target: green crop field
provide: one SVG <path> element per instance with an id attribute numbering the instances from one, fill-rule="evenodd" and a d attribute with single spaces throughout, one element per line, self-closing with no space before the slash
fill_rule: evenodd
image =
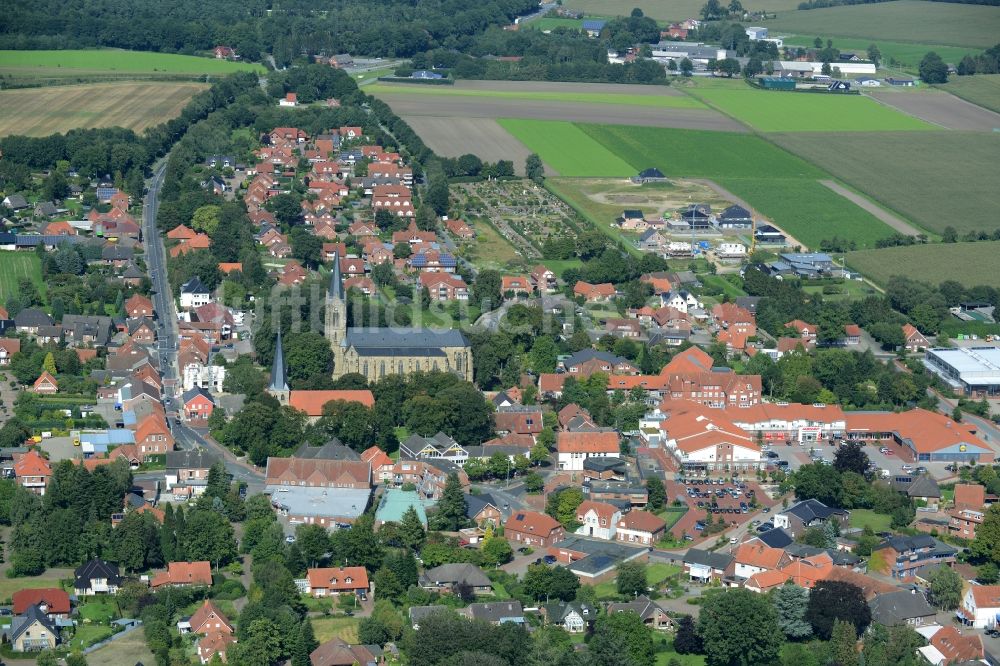
<path id="1" fill-rule="evenodd" d="M 523 27 L 535 29 L 543 31 L 549 31 L 561 27 L 576 30 L 582 30 L 583 19 L 558 18 L 554 17 L 544 17 L 522 24 Z"/>
<path id="2" fill-rule="evenodd" d="M 444 97 L 469 97 L 542 101 L 571 102 L 589 104 L 606 104 L 671 108 L 705 108 L 701 102 L 689 96 L 681 95 L 652 95 L 552 91 L 526 91 L 473 89 L 454 86 L 425 86 L 409 84 L 395 85 L 380 83 L 366 88 L 366 93 L 375 95 L 381 94 L 411 94 Z"/>
<path id="3" fill-rule="evenodd" d="M 948 83 L 940 87 L 955 95 L 980 106 L 1000 113 L 1000 73 L 991 75 L 979 75 L 959 77 L 952 77 Z"/>
<path id="4" fill-rule="evenodd" d="M 934 284 L 947 280 L 955 280 L 969 287 L 984 285 L 995 286 L 1000 269 L 1000 241 L 984 241 L 972 243 L 938 243 L 852 252 L 846 255 L 847 264 L 875 282 L 883 284 L 894 275 L 901 275 Z"/>
<path id="5" fill-rule="evenodd" d="M 50 50 L 26 51 L 0 50 L 0 70 L 17 69 L 27 70 L 36 69 L 67 69 L 71 70 L 177 74 L 223 74 L 243 70 L 265 71 L 263 66 L 251 63 L 235 62 L 204 57 L 113 49 L 95 49 L 91 50 Z"/>
<path id="6" fill-rule="evenodd" d="M 18 293 L 18 280 L 29 277 L 38 288 L 40 292 L 44 292 L 44 284 L 42 280 L 40 260 L 34 252 L 0 252 L 0 303 L 5 303 L 9 297 Z"/>
<path id="7" fill-rule="evenodd" d="M 588 15 L 628 15 L 634 7 L 640 8 L 645 15 L 661 21 L 681 21 L 691 18 L 700 18 L 700 11 L 704 4 L 704 0 L 632 0 L 625 2 L 618 0 L 565 0 L 563 7 L 583 11 Z M 800 0 L 756 0 L 751 9 L 757 11 L 766 10 L 770 12 L 787 12 L 796 8 Z"/>
<path id="8" fill-rule="evenodd" d="M 915 133 L 823 134 L 786 134 L 773 137 L 780 145 L 825 169 L 870 197 L 899 212 L 927 230 L 939 233 L 947 226 L 952 226 L 961 233 L 986 229 L 992 231 L 1000 226 L 994 210 L 997 189 L 996 159 L 1000 152 L 1000 134 L 936 131 Z"/>
<path id="9" fill-rule="evenodd" d="M 564 176 L 621 176 L 654 166 L 673 177 L 711 179 L 748 203 L 799 241 L 811 247 L 817 247 L 820 241 L 836 236 L 854 239 L 859 247 L 872 247 L 877 240 L 893 233 L 885 224 L 856 205 L 825 187 L 818 181 L 829 178 L 829 174 L 759 137 L 745 134 L 629 126 L 574 124 L 556 121 L 521 120 L 503 125 Z M 556 164 L 556 160 L 564 160 L 566 171 Z M 581 135 L 590 140 L 585 143 L 580 140 Z M 603 154 L 594 147 L 603 147 Z"/>
<path id="10" fill-rule="evenodd" d="M 987 48 L 997 43 L 1000 32 L 1000 7 L 931 2 L 916 0 L 899 0 L 892 2 L 846 6 L 780 13 L 777 18 L 766 22 L 770 32 L 776 34 L 788 33 L 826 38 L 847 37 L 876 41 L 883 40 L 924 44 L 941 44 L 964 47 Z"/>
<path id="11" fill-rule="evenodd" d="M 914 72 L 923 56 L 930 51 L 937 52 L 946 62 L 958 63 L 964 55 L 977 53 L 980 49 L 941 45 L 909 43 L 866 39 L 839 38 L 833 38 L 834 46 L 840 50 L 854 52 L 865 58 L 868 45 L 875 43 L 880 50 L 882 63 L 887 66 L 893 60 L 901 67 Z M 790 46 L 813 47 L 816 35 L 795 35 L 784 37 L 784 45 Z"/>
<path id="12" fill-rule="evenodd" d="M 631 176 L 638 172 L 636 168 L 589 136 L 574 123 L 559 121 L 542 121 L 519 119 L 501 119 L 497 122 L 556 170 L 560 175 L 572 177 Z"/>
<path id="13" fill-rule="evenodd" d="M 865 96 L 764 91 L 747 87 L 743 89 L 714 89 L 696 90 L 693 94 L 739 120 L 765 132 L 866 131 L 932 129 L 933 126 L 881 104 Z"/>

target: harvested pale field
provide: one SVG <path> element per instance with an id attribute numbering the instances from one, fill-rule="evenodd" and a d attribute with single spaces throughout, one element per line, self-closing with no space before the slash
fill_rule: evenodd
<path id="1" fill-rule="evenodd" d="M 190 99 L 198 92 L 207 88 L 207 84 L 183 82 L 114 83 L 8 90 L 0 92 L 0 136 L 12 135 L 45 136 L 74 129 L 119 126 L 139 132 L 177 116 Z"/>
<path id="2" fill-rule="evenodd" d="M 492 119 L 482 118 L 435 117 L 427 116 L 403 116 L 403 118 L 435 153 L 448 157 L 455 157 L 465 154 L 475 154 L 485 161 L 511 160 L 514 164 L 515 170 L 520 176 L 524 174 L 525 161 L 530 152 L 527 147 Z M 559 175 L 546 163 L 546 172 L 550 175 Z"/>
<path id="3" fill-rule="evenodd" d="M 933 123 L 947 129 L 989 131 L 1000 128 L 1000 114 L 983 108 L 946 92 L 929 91 L 881 91 L 869 93 L 874 99 L 927 122 Z"/>
<path id="4" fill-rule="evenodd" d="M 398 82 L 381 82 L 369 87 L 366 92 L 375 96 L 401 94 L 440 97 L 466 97 L 504 99 L 516 99 L 528 101 L 568 102 L 586 104 L 610 104 L 618 106 L 647 106 L 667 108 L 706 108 L 702 102 L 667 86 L 621 84 L 562 83 L 538 81 L 473 81 L 461 80 L 452 85 L 426 85 Z"/>
<path id="5" fill-rule="evenodd" d="M 379 95 L 398 115 L 406 117 L 425 116 L 449 118 L 509 118 L 570 121 L 603 124 L 635 125 L 725 131 L 745 132 L 748 128 L 711 109 L 693 108 L 664 108 L 652 106 L 619 106 L 601 103 L 588 103 L 561 101 L 532 101 L 521 99 L 505 99 L 490 97 L 464 97 L 441 95 L 396 93 Z"/>
<path id="6" fill-rule="evenodd" d="M 629 95 L 642 95 L 683 97 L 684 93 L 672 86 L 655 85 L 570 82 L 531 81 L 458 80 L 453 87 L 459 89 L 502 91 L 507 92 L 546 93 L 544 92 L 567 93 Z"/>

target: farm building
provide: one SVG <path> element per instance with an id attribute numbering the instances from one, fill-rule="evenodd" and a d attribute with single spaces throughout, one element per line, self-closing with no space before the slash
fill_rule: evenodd
<path id="1" fill-rule="evenodd" d="M 762 88 L 772 90 L 795 90 L 796 85 L 794 79 L 784 76 L 774 76 L 772 77 L 763 77 L 759 80 Z"/>

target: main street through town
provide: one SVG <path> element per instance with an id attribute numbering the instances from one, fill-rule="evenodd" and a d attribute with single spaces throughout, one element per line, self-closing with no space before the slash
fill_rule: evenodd
<path id="1" fill-rule="evenodd" d="M 236 460 L 232 453 L 216 443 L 203 437 L 201 433 L 181 421 L 181 379 L 178 361 L 179 334 L 176 311 L 167 273 L 164 243 L 156 224 L 159 196 L 166 172 L 166 159 L 156 165 L 146 193 L 143 214 L 143 230 L 148 268 L 152 282 L 154 306 L 158 317 L 158 335 L 157 350 L 164 389 L 163 393 L 164 405 L 178 449 L 207 449 L 224 459 L 227 471 L 232 475 L 235 481 L 248 484 L 250 492 L 261 491 L 263 486 L 263 475 L 245 463 Z"/>

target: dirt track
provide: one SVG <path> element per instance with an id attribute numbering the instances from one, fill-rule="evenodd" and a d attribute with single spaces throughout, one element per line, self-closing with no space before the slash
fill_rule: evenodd
<path id="1" fill-rule="evenodd" d="M 398 115 L 406 117 L 427 116 L 439 118 L 517 118 L 551 120 L 561 120 L 602 124 L 618 124 L 705 130 L 747 132 L 747 128 L 711 109 L 684 109 L 552 101 L 537 101 L 468 97 L 463 98 L 443 96 L 383 93 L 379 95 Z"/>
<path id="2" fill-rule="evenodd" d="M 865 210 L 897 231 L 905 235 L 917 236 L 920 232 L 902 219 L 894 215 L 867 199 L 830 180 L 821 180 L 820 183 L 840 195 L 844 197 Z"/>
<path id="3" fill-rule="evenodd" d="M 485 161 L 512 160 L 517 175 L 524 175 L 525 161 L 530 152 L 524 145 L 492 119 L 486 118 L 435 117 L 423 116 L 403 116 L 403 118 L 435 153 L 447 157 L 455 157 L 470 153 L 478 156 Z M 549 165 L 544 165 L 547 175 L 559 175 Z"/>
<path id="4" fill-rule="evenodd" d="M 904 92 L 881 91 L 868 93 L 873 99 L 895 108 L 907 114 L 948 129 L 961 130 L 992 131 L 1000 128 L 1000 114 L 983 108 L 943 91 L 908 91 Z"/>

